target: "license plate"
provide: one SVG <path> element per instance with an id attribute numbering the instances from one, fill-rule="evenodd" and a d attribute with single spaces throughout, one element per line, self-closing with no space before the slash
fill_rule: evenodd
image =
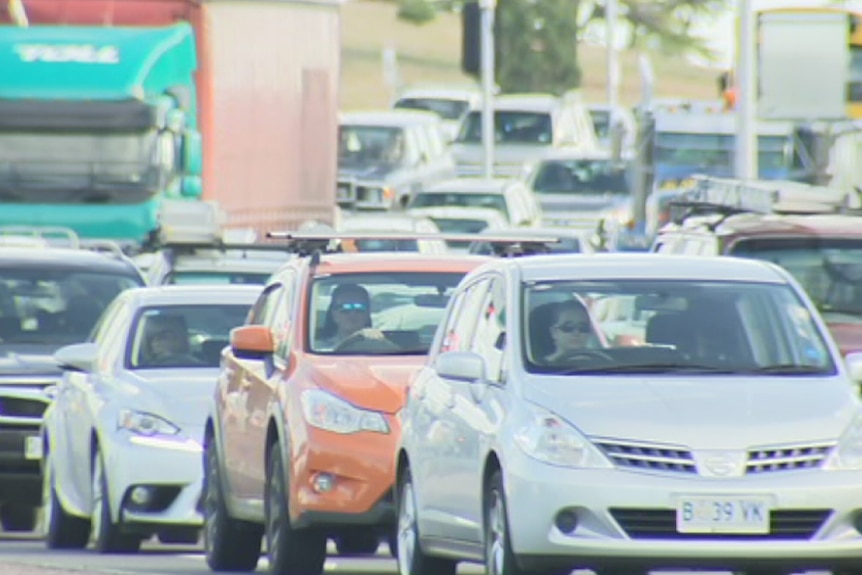
<path id="1" fill-rule="evenodd" d="M 720 533 L 765 534 L 769 533 L 770 525 L 770 502 L 767 498 L 751 496 L 691 496 L 681 498 L 678 503 L 676 519 L 678 533 Z"/>
<path id="2" fill-rule="evenodd" d="M 42 438 L 39 436 L 30 436 L 25 438 L 24 454 L 26 460 L 38 460 L 42 458 L 43 454 L 43 449 Z"/>

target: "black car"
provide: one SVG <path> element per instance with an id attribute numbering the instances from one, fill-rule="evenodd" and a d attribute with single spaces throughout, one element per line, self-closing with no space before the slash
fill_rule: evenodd
<path id="1" fill-rule="evenodd" d="M 53 359 L 53 353 L 62 346 L 86 340 L 103 310 L 116 295 L 127 288 L 145 285 L 144 279 L 133 262 L 121 253 L 58 247 L 11 247 L 0 244 L 0 523 L 5 531 L 30 531 L 35 527 L 38 508 L 42 505 L 42 484 L 41 463 L 43 450 L 51 448 L 43 443 L 40 429 L 43 415 L 55 392 L 61 373 Z"/>

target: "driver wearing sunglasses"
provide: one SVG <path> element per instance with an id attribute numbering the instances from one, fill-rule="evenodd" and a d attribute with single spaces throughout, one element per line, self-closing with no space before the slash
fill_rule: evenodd
<path id="1" fill-rule="evenodd" d="M 365 288 L 356 284 L 342 284 L 333 291 L 330 305 L 325 318 L 323 326 L 318 334 L 318 340 L 320 347 L 328 349 L 336 349 L 341 343 L 352 337 L 360 335 L 368 339 L 382 339 L 386 336 L 380 331 L 371 327 L 370 297 Z"/>
<path id="2" fill-rule="evenodd" d="M 549 326 L 550 334 L 550 339 L 553 344 L 554 351 L 544 359 L 550 363 L 560 361 L 585 349 L 602 347 L 602 339 L 596 332 L 587 308 L 581 301 L 575 299 L 558 303 L 553 309 Z"/>

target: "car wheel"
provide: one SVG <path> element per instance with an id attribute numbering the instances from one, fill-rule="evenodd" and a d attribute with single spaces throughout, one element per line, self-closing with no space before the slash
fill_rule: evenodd
<path id="1" fill-rule="evenodd" d="M 211 439 L 206 442 L 205 455 L 205 475 L 203 501 L 203 511 L 204 519 L 203 538 L 206 562 L 210 569 L 217 572 L 232 571 L 250 572 L 255 570 L 260 559 L 263 530 L 262 526 L 236 520 L 230 517 L 223 496 L 223 488 L 220 476 L 220 464 L 215 442 Z"/>
<path id="2" fill-rule="evenodd" d="M 380 538 L 376 532 L 370 532 L 366 533 L 351 533 L 339 536 L 334 538 L 334 542 L 339 555 L 347 556 L 351 555 L 353 556 L 372 555 L 376 553 L 380 546 Z"/>
<path id="3" fill-rule="evenodd" d="M 43 528 L 46 545 L 49 549 L 84 549 L 88 542 L 91 527 L 88 519 L 77 517 L 66 512 L 61 503 L 56 492 L 52 460 L 48 453 L 43 466 L 43 488 L 42 492 L 43 504 Z"/>
<path id="4" fill-rule="evenodd" d="M 95 550 L 100 553 L 134 553 L 139 550 L 141 543 L 141 537 L 122 533 L 120 525 L 113 522 L 111 514 L 107 476 L 102 459 L 101 453 L 97 452 L 94 458 L 92 478 L 91 537 L 93 541 Z"/>
<path id="5" fill-rule="evenodd" d="M 271 575 L 318 575 L 323 572 L 326 555 L 327 539 L 324 534 L 308 529 L 294 529 L 291 524 L 289 512 L 289 489 L 282 459 L 280 444 L 276 443 L 270 449 L 268 472 L 265 493 L 266 538 Z"/>
<path id="6" fill-rule="evenodd" d="M 419 537 L 416 497 L 410 469 L 406 468 L 401 474 L 398 491 L 397 507 L 398 507 L 397 545 L 396 556 L 399 575 L 455 575 L 457 568 L 457 562 L 447 559 L 429 556 L 424 554 L 421 548 Z"/>

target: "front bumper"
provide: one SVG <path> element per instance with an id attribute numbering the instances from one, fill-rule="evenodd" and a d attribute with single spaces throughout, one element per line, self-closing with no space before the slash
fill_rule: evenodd
<path id="1" fill-rule="evenodd" d="M 203 525 L 203 515 L 199 506 L 203 484 L 202 451 L 200 444 L 191 440 L 183 442 L 137 436 L 121 433 L 111 449 L 106 454 L 106 468 L 111 508 L 117 521 L 127 528 L 135 526 L 186 527 L 199 527 Z M 136 503 L 131 496 L 135 487 L 143 487 L 151 493 L 147 503 Z"/>
<path id="2" fill-rule="evenodd" d="M 42 384 L 24 387 L 0 387 L 0 503 L 11 502 L 35 506 L 41 505 L 42 497 L 41 463 L 42 453 L 41 424 L 43 415 L 50 402 L 50 396 L 45 393 L 43 387 L 53 384 L 53 381 Z"/>
<path id="3" fill-rule="evenodd" d="M 689 568 L 708 567 L 735 569 L 748 565 L 789 564 L 796 570 L 826 568 L 862 561 L 862 535 L 855 525 L 862 527 L 862 473 L 815 470 L 786 471 L 729 479 L 711 479 L 688 476 L 683 477 L 617 470 L 575 470 L 540 464 L 514 448 L 507 463 L 505 478 L 512 547 L 523 566 L 568 566 L 595 569 L 622 563 L 635 563 L 656 568 L 677 567 Z M 767 496 L 771 504 L 770 533 L 761 534 L 683 534 L 677 532 L 677 504 L 682 497 L 699 495 L 720 497 Z M 574 512 L 578 526 L 567 535 L 556 526 L 555 518 L 562 509 Z"/>

